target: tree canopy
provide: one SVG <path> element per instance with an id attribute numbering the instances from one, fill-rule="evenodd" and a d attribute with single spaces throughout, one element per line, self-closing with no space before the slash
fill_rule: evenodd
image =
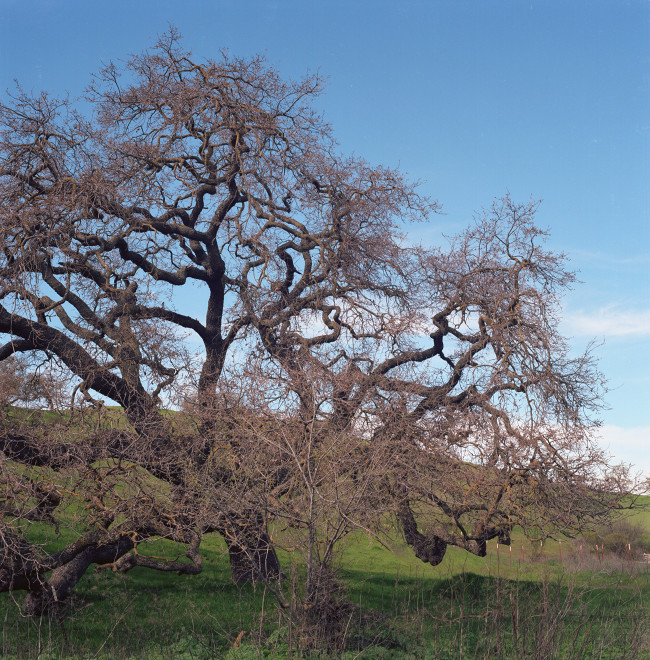
<path id="1" fill-rule="evenodd" d="M 534 224 L 538 203 L 499 199 L 444 247 L 417 246 L 402 233 L 403 222 L 423 222 L 440 209 L 398 171 L 340 155 L 328 125 L 312 107 L 322 80 L 285 81 L 261 58 L 194 61 L 172 29 L 152 49 L 97 73 L 82 103 L 18 91 L 0 106 L 0 321 L 2 373 L 27 373 L 32 380 L 3 378 L 0 590 L 28 590 L 26 609 L 35 613 L 64 597 L 92 563 L 124 571 L 136 565 L 191 574 L 201 571 L 200 543 L 204 534 L 221 533 L 228 546 L 234 580 L 265 580 L 283 603 L 281 570 L 273 545 L 292 532 L 308 556 L 308 593 L 315 598 L 337 541 L 355 528 L 382 535 L 397 528 L 422 561 L 440 563 L 449 544 L 483 556 L 489 539 L 507 541 L 515 524 L 534 537 L 574 533 L 618 507 L 628 490 L 625 470 L 609 470 L 606 456 L 592 442 L 603 383 L 589 352 L 574 356 L 558 329 L 560 296 L 575 280 L 563 256 L 545 248 L 547 233 Z M 30 541 L 30 522 L 70 528 L 76 539 L 50 554 Z M 186 558 L 167 561 L 147 556 L 144 544 L 155 537 L 182 544 Z M 31 422 L 15 404 L 32 400 L 62 407 L 59 417 Z M 123 416 L 105 405 L 109 401 L 121 406 Z"/>

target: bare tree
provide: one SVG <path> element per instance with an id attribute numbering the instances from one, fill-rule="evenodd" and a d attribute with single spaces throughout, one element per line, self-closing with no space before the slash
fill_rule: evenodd
<path id="1" fill-rule="evenodd" d="M 355 449 L 355 460 L 341 473 L 356 481 L 364 465 L 376 465 L 375 456 L 381 456 L 382 478 L 373 484 L 374 525 L 380 526 L 385 512 L 392 511 L 418 557 L 435 565 L 443 559 L 448 544 L 484 556 L 488 539 L 497 538 L 506 543 L 515 524 L 532 536 L 570 535 L 611 513 L 630 486 L 625 469 L 612 469 L 602 451 L 592 441 L 603 384 L 590 353 L 573 356 L 558 329 L 559 294 L 575 280 L 562 256 L 544 249 L 546 233 L 534 225 L 536 203 L 516 204 L 506 196 L 475 221 L 474 225 L 441 250 L 401 249 L 399 261 L 394 261 L 390 288 L 339 296 L 335 315 L 306 323 L 304 316 L 283 327 L 265 357 L 276 364 L 275 382 L 288 390 L 280 396 L 285 403 L 294 400 L 294 409 L 284 416 L 304 425 L 304 450 L 312 451 L 315 429 Z M 360 527 L 372 526 L 365 515 Z"/>
<path id="2" fill-rule="evenodd" d="M 402 220 L 423 220 L 438 209 L 396 171 L 338 155 L 329 128 L 309 105 L 322 86 L 318 77 L 286 83 L 259 58 L 194 62 L 172 30 L 149 51 L 99 72 L 88 91 L 86 116 L 69 101 L 17 92 L 0 110 L 0 331 L 5 335 L 0 364 L 23 354 L 50 364 L 69 375 L 72 413 L 55 424 L 37 426 L 6 418 L 0 441 L 3 465 L 0 589 L 28 589 L 27 610 L 36 612 L 63 598 L 92 563 L 125 570 L 137 565 L 189 574 L 201 571 L 200 540 L 205 533 L 220 532 L 228 544 L 234 580 L 272 580 L 281 575 L 268 522 L 293 518 L 315 553 L 324 524 L 333 543 L 355 527 L 380 529 L 393 514 L 419 558 L 437 564 L 449 543 L 483 555 L 487 539 L 507 536 L 515 523 L 542 535 L 573 530 L 615 507 L 625 487 L 599 478 L 606 460 L 590 443 L 591 414 L 599 407 L 600 379 L 588 354 L 573 359 L 557 329 L 557 297 L 573 279 L 560 256 L 542 249 L 543 233 L 533 225 L 535 205 L 502 200 L 444 251 L 409 246 L 398 231 Z M 76 540 L 50 555 L 29 542 L 28 521 L 71 526 Z M 136 550 L 149 539 L 163 537 L 182 545 L 186 559 L 161 561 Z M 201 308 L 191 315 L 173 306 L 181 291 L 200 290 Z M 194 383 L 194 404 L 182 416 L 162 412 Z M 84 511 L 83 525 L 71 522 L 72 511 Z M 193 355 L 187 337 L 200 341 L 201 350 Z M 124 416 L 103 404 L 116 401 Z"/>

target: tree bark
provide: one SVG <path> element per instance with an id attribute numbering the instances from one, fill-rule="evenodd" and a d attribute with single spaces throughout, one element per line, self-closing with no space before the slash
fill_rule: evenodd
<path id="1" fill-rule="evenodd" d="M 424 562 L 435 566 L 441 563 L 445 555 L 447 547 L 447 543 L 442 539 L 432 534 L 425 536 L 418 530 L 415 518 L 407 502 L 400 507 L 399 514 L 399 518 L 403 529 L 405 540 L 413 549 L 416 556 Z"/>
<path id="2" fill-rule="evenodd" d="M 282 576 L 280 563 L 269 536 L 264 530 L 263 518 L 260 512 L 252 515 L 250 520 L 240 520 L 233 524 L 224 534 L 227 544 L 230 561 L 232 579 L 235 584 L 250 582 L 266 582 L 278 580 Z"/>
<path id="3" fill-rule="evenodd" d="M 98 546 L 94 545 L 87 547 L 68 562 L 53 570 L 48 580 L 41 581 L 36 589 L 30 590 L 23 601 L 23 610 L 26 615 L 40 615 L 63 601 L 93 563 L 101 564 L 112 563 L 128 552 L 133 548 L 133 540 L 127 536 L 123 536 L 116 542 Z"/>

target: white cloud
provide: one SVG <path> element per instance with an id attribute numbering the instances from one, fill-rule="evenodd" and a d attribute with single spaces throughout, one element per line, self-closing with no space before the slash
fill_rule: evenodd
<path id="1" fill-rule="evenodd" d="M 615 461 L 633 464 L 633 471 L 642 471 L 646 477 L 650 478 L 650 426 L 634 427 L 624 427 L 613 425 L 603 425 L 599 430 L 601 447 L 613 455 Z"/>
<path id="2" fill-rule="evenodd" d="M 583 310 L 565 313 L 564 324 L 568 334 L 574 336 L 601 337 L 629 337 L 634 336 L 639 337 L 650 336 L 650 310 L 627 310 L 611 304 L 590 312 Z"/>
<path id="3" fill-rule="evenodd" d="M 646 252 L 631 255 L 627 254 L 622 257 L 606 252 L 591 251 L 579 249 L 570 249 L 567 251 L 573 261 L 596 262 L 599 267 L 608 266 L 611 268 L 617 268 L 621 266 L 628 266 L 647 265 L 650 261 L 650 255 Z"/>

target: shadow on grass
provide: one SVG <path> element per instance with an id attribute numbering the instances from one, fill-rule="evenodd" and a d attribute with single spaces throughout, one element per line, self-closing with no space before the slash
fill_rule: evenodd
<path id="1" fill-rule="evenodd" d="M 287 657 L 400 658 L 648 658 L 647 636 L 650 595 L 648 575 L 553 572 L 539 578 L 539 573 L 506 578 L 449 569 L 449 574 L 427 575 L 393 564 L 392 571 L 372 572 L 356 567 L 339 570 L 345 597 L 352 603 L 342 627 L 345 651 L 328 656 L 326 650 L 307 649 L 263 587 L 237 586 L 229 581 L 227 557 L 217 544 L 206 552 L 205 572 L 191 578 L 136 569 L 125 575 L 102 571 L 87 574 L 76 593 L 59 612 L 36 619 L 22 618 L 19 608 L 7 594 L 0 595 L 0 610 L 3 614 L 0 652 L 7 658 L 229 658 Z"/>

